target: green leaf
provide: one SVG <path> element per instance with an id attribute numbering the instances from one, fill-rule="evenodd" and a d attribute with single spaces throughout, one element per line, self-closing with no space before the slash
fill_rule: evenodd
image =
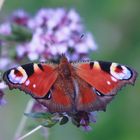
<path id="1" fill-rule="evenodd" d="M 0 40 L 5 41 L 15 41 L 16 40 L 16 36 L 11 34 L 12 35 L 4 35 L 0 34 Z"/>
<path id="2" fill-rule="evenodd" d="M 58 120 L 47 120 L 47 121 L 41 124 L 42 125 L 45 127 L 49 127 L 49 128 L 55 125 L 60 121 Z"/>
<path id="3" fill-rule="evenodd" d="M 25 115 L 31 118 L 33 118 L 37 120 L 38 120 L 39 124 L 44 126 L 45 127 L 51 127 L 55 125 L 55 124 L 59 122 L 59 120 L 58 119 L 54 119 L 54 114 L 43 112 L 36 112 L 34 113 L 25 113 Z"/>
<path id="4" fill-rule="evenodd" d="M 9 35 L 0 35 L 0 39 L 6 41 L 12 41 L 19 42 L 23 42 L 31 40 L 32 36 L 32 32 L 29 28 L 16 24 L 11 24 L 12 33 Z"/>
<path id="5" fill-rule="evenodd" d="M 36 112 L 32 113 L 23 113 L 28 117 L 38 119 L 51 119 L 53 116 L 53 114 L 46 112 L 48 113 L 44 112 Z"/>
<path id="6" fill-rule="evenodd" d="M 13 39 L 15 39 L 15 41 L 20 41 L 18 42 L 26 41 L 30 40 L 32 37 L 32 33 L 30 29 L 20 25 L 16 24 L 12 24 L 11 26 L 12 30 Z"/>

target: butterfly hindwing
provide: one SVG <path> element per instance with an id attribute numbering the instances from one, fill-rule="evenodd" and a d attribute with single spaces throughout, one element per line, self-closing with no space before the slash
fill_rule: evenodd
<path id="1" fill-rule="evenodd" d="M 11 89 L 14 88 L 18 88 L 26 92 L 27 93 L 31 94 L 31 95 L 36 98 L 40 98 L 45 97 L 51 87 L 55 81 L 58 75 L 57 71 L 55 70 L 55 66 L 51 64 L 39 63 L 41 64 L 31 63 L 29 64 L 27 64 L 19 66 L 15 68 L 13 68 L 4 73 L 4 79 L 7 83 Z"/>
<path id="2" fill-rule="evenodd" d="M 74 93 L 74 86 L 72 80 L 71 82 L 71 78 L 69 79 L 63 79 L 59 74 L 57 78 L 57 79 L 54 83 L 49 92 L 50 92 L 50 99 L 48 100 L 44 98 L 40 99 L 38 99 L 38 101 L 46 106 L 47 106 L 48 110 L 51 112 L 63 112 L 72 111 L 74 103 L 73 99 Z"/>
<path id="3" fill-rule="evenodd" d="M 98 91 L 93 87 L 85 81 L 81 79 L 81 78 L 77 76 L 76 79 L 77 84 L 78 88 L 77 91 L 77 95 L 75 103 L 76 103 L 76 109 L 79 111 L 84 111 L 82 110 L 91 111 L 105 110 L 106 108 L 107 103 L 108 103 L 112 100 L 113 96 L 111 95 L 104 96 L 103 94 L 99 93 L 99 91 Z"/>

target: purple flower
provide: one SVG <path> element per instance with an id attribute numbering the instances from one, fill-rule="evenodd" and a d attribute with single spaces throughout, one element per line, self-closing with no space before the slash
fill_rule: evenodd
<path id="1" fill-rule="evenodd" d="M 18 9 L 20 10 L 16 10 L 16 11 L 12 13 L 11 20 L 12 23 L 15 23 L 20 25 L 27 26 L 28 20 L 29 20 L 29 16 L 24 10 Z"/>
<path id="2" fill-rule="evenodd" d="M 91 33 L 85 31 L 79 15 L 74 9 L 67 10 L 63 8 L 59 8 L 53 9 L 49 8 L 45 8 L 40 10 L 39 10 L 35 16 L 33 17 L 29 16 L 29 14 L 22 10 L 18 10 L 13 13 L 10 21 L 0 26 L 0 33 L 4 35 L 7 34 L 12 34 L 12 23 L 17 24 L 21 26 L 23 26 L 32 31 L 32 38 L 29 40 L 25 42 L 19 43 L 16 45 L 16 54 L 20 59 L 23 58 L 27 57 L 31 61 L 35 60 L 46 59 L 53 60 L 54 58 L 58 59 L 60 55 L 60 54 L 65 53 L 70 60 L 76 60 L 81 59 L 88 56 L 89 51 L 93 51 L 97 49 L 97 46 L 93 37 Z"/>
<path id="3" fill-rule="evenodd" d="M 91 126 L 90 128 L 89 124 L 94 122 L 95 124 L 96 121 L 95 116 L 96 115 L 92 112 L 79 111 L 74 114 L 72 114 L 70 115 L 72 119 L 73 124 L 77 126 L 77 127 L 81 127 L 84 129 L 82 130 L 89 131 L 91 130 Z"/>
<path id="4" fill-rule="evenodd" d="M 62 53 L 66 54 L 69 59 L 72 60 L 78 60 L 87 57 L 89 51 L 91 50 L 93 51 L 97 49 L 97 46 L 93 37 L 91 33 L 85 31 L 79 15 L 74 9 L 67 10 L 63 8 L 59 8 L 53 9 L 49 8 L 46 8 L 39 10 L 36 15 L 32 17 L 27 13 L 23 10 L 18 10 L 12 13 L 11 20 L 5 23 L 0 25 L 0 34 L 5 35 L 12 35 L 12 26 L 11 26 L 13 23 L 18 25 L 23 26 L 32 31 L 32 38 L 29 40 L 25 42 L 18 43 L 16 46 L 16 53 L 17 57 L 16 58 L 24 59 L 26 56 L 29 60 L 34 61 L 32 60 L 48 59 L 52 60 L 55 58 L 59 59 L 59 57 Z"/>
<path id="5" fill-rule="evenodd" d="M 4 82 L 0 81 L 0 89 L 4 89 L 8 87 L 7 86 Z"/>
<path id="6" fill-rule="evenodd" d="M 29 19 L 29 15 L 23 10 L 16 10 L 16 11 L 12 13 L 10 20 L 5 22 L 6 23 L 2 23 L 0 26 L 0 34 L 4 35 L 8 35 L 12 34 L 12 26 L 10 25 L 14 24 L 12 23 L 24 26 L 28 26 L 27 25 Z"/>
<path id="7" fill-rule="evenodd" d="M 7 67 L 8 69 L 11 64 L 11 62 L 10 58 L 6 57 L 0 57 L 0 70 L 7 70 Z"/>
<path id="8" fill-rule="evenodd" d="M 11 33 L 11 26 L 9 22 L 7 22 L 0 25 L 0 34 L 5 35 L 10 35 Z"/>

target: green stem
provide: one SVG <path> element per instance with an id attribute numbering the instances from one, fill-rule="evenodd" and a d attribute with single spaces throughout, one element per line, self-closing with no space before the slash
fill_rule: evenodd
<path id="1" fill-rule="evenodd" d="M 19 138 L 16 139 L 18 140 L 23 140 L 30 135 L 43 127 L 44 126 L 40 125 L 38 126 L 29 132 Z"/>
<path id="2" fill-rule="evenodd" d="M 23 115 L 19 125 L 16 131 L 14 138 L 14 140 L 18 140 L 16 139 L 19 138 L 25 126 L 27 119 L 27 117 Z M 30 113 L 32 109 L 34 102 L 35 101 L 31 99 L 31 101 L 30 99 L 26 107 L 24 112 L 26 113 Z"/>

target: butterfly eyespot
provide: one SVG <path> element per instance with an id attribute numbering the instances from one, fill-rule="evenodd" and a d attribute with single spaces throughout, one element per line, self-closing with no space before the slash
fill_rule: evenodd
<path id="1" fill-rule="evenodd" d="M 11 71 L 9 72 L 8 77 L 9 81 L 15 84 L 21 84 L 25 82 L 26 81 L 28 77 L 25 71 L 22 67 L 19 67 L 16 69 L 9 70 Z"/>
<path id="2" fill-rule="evenodd" d="M 95 93 L 99 96 L 104 96 L 104 94 L 103 94 L 99 91 L 97 89 L 93 88 L 94 93 Z"/>
<path id="3" fill-rule="evenodd" d="M 113 77 L 120 80 L 127 80 L 131 78 L 132 77 L 132 73 L 130 69 L 125 66 L 117 64 L 118 63 L 112 63 L 111 67 L 110 68 L 110 72 Z M 111 79 L 114 81 L 116 80 Z"/>
<path id="4" fill-rule="evenodd" d="M 45 96 L 44 98 L 48 100 L 50 100 L 52 96 L 51 95 L 52 93 L 50 89 L 49 91 Z"/>
<path id="5" fill-rule="evenodd" d="M 14 72 L 15 75 L 18 76 L 22 76 L 22 74 L 19 70 L 15 69 Z"/>
<path id="6" fill-rule="evenodd" d="M 117 65 L 115 69 L 115 72 L 118 73 L 122 73 L 123 69 L 121 65 Z"/>

